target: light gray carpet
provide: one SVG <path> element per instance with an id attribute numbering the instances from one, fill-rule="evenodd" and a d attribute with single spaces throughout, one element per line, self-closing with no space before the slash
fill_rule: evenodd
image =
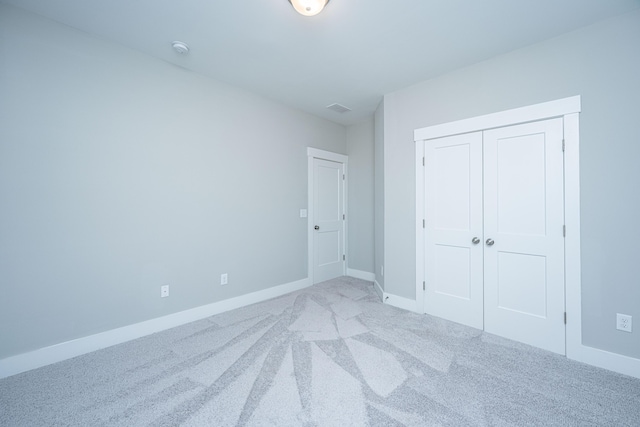
<path id="1" fill-rule="evenodd" d="M 291 294 L 29 372 L 0 380 L 0 426 L 160 426 L 171 425 L 200 426 L 444 426 L 487 425 L 640 426 L 640 380 L 570 361 L 565 358 L 446 321 L 380 304 L 371 283 L 351 278 L 340 278 Z"/>

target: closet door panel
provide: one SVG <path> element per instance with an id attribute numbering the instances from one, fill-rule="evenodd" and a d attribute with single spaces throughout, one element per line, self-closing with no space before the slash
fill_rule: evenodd
<path id="1" fill-rule="evenodd" d="M 562 139 L 563 131 L 562 119 L 549 120 L 485 131 L 483 136 L 484 174 L 484 232 L 485 330 L 489 332 L 559 353 L 565 354 L 564 302 L 563 165 Z"/>
<path id="2" fill-rule="evenodd" d="M 482 133 L 463 135 L 443 138 L 425 142 L 425 237 L 425 274 L 426 278 L 425 311 L 429 314 L 481 329 L 483 325 L 482 245 L 472 243 L 473 238 L 482 239 Z"/>

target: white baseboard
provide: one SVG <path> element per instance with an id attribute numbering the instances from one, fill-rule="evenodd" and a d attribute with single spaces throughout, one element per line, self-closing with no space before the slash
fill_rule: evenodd
<path id="1" fill-rule="evenodd" d="M 383 303 L 387 304 L 406 310 L 414 312 L 418 312 L 417 309 L 416 301 L 414 300 L 402 297 L 387 293 L 383 293 Z"/>
<path id="2" fill-rule="evenodd" d="M 311 280 L 307 278 L 298 281 L 285 284 L 187 310 L 142 322 L 69 341 L 14 356 L 0 360 L 0 379 L 98 350 L 145 336 L 231 310 L 273 298 L 311 286 Z"/>
<path id="3" fill-rule="evenodd" d="M 384 294 L 384 292 L 381 286 L 377 281 L 378 280 L 374 280 L 374 288 L 379 297 L 381 302 L 383 302 Z"/>
<path id="4" fill-rule="evenodd" d="M 359 270 L 351 269 L 347 269 L 347 275 L 351 277 L 357 278 L 362 280 L 371 281 L 371 282 L 375 281 L 375 274 L 370 272 L 367 272 Z"/>
<path id="5" fill-rule="evenodd" d="M 150 320 L 50 346 L 0 360 L 0 379 L 115 345 L 188 323 L 231 310 L 273 298 L 311 286 L 311 280 L 309 278 L 236 297 Z M 582 345 L 579 353 L 570 359 L 640 379 L 640 359 L 630 357 Z M 357 277 L 358 273 L 372 274 L 355 270 L 349 270 L 347 275 L 374 282 L 374 289 L 384 303 L 413 312 L 417 312 L 416 301 L 384 292 L 378 282 L 367 277 Z"/>
<path id="6" fill-rule="evenodd" d="M 579 354 L 575 354 L 571 359 L 591 365 L 634 377 L 640 379 L 640 359 L 638 359 L 599 349 L 583 345 L 580 345 Z"/>
<path id="7" fill-rule="evenodd" d="M 638 359 L 583 345 L 580 345 L 578 354 L 571 355 L 570 359 L 615 372 L 637 378 L 640 378 L 640 359 Z M 373 282 L 377 292 L 382 293 L 383 303 L 387 304 L 410 311 L 418 312 L 417 308 L 416 301 L 391 294 L 383 293 L 378 282 Z"/>

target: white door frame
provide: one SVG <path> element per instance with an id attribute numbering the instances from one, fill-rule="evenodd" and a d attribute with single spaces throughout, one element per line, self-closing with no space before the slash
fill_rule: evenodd
<path id="1" fill-rule="evenodd" d="M 564 158 L 565 176 L 564 186 L 565 194 L 565 222 L 567 229 L 565 241 L 565 306 L 567 315 L 566 334 L 566 354 L 568 358 L 584 361 L 582 345 L 580 243 L 580 192 L 579 169 L 579 114 L 581 110 L 581 96 L 576 96 L 558 100 L 481 116 L 414 130 L 416 179 L 416 306 L 417 312 L 424 313 L 424 293 L 423 286 L 425 274 L 423 241 L 424 237 L 423 219 L 424 211 L 424 141 L 437 138 L 513 125 L 558 117 L 564 117 L 565 160 Z"/>
<path id="2" fill-rule="evenodd" d="M 314 158 L 331 161 L 343 164 L 345 177 L 343 181 L 343 202 L 345 218 L 344 222 L 343 243 L 344 253 L 346 258 L 343 262 L 342 274 L 346 276 L 346 270 L 348 255 L 347 239 L 348 207 L 347 201 L 348 201 L 347 187 L 348 177 L 348 156 L 315 148 L 307 147 L 308 165 L 308 202 L 307 206 L 308 212 L 307 218 L 308 238 L 308 271 L 307 275 L 312 285 L 314 282 L 314 222 L 314 193 L 313 160 Z"/>

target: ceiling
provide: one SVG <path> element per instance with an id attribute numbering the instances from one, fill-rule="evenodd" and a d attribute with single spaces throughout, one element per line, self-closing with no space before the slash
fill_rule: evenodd
<path id="1" fill-rule="evenodd" d="M 131 48 L 338 123 L 349 125 L 371 116 L 384 94 L 439 75 L 576 29 L 640 7 L 639 0 L 331 0 L 324 12 L 314 17 L 304 17 L 296 13 L 286 0 L 0 0 L 36 13 L 99 37 Z M 190 45 L 191 52 L 184 57 L 176 53 L 170 45 L 176 39 Z M 341 114 L 324 108 L 333 103 L 343 104 L 354 111 Z"/>

